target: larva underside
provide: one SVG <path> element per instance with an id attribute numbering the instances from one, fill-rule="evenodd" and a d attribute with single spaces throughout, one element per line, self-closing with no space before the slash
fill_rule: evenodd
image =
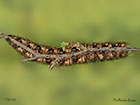
<path id="1" fill-rule="evenodd" d="M 66 45 L 64 50 L 61 48 L 52 47 L 48 46 L 40 45 L 30 41 L 30 40 L 19 37 L 17 37 L 13 35 L 7 35 L 0 33 L 0 38 L 4 38 L 6 41 L 20 53 L 27 58 L 21 60 L 25 62 L 28 61 L 33 61 L 40 62 L 42 63 L 51 65 L 49 69 L 50 71 L 54 66 L 73 65 L 71 64 L 85 63 L 95 61 L 99 61 L 112 60 L 127 57 L 130 52 L 133 52 L 140 51 L 140 49 L 138 48 L 136 48 L 128 47 L 126 43 L 124 42 L 108 43 L 110 42 L 103 43 L 99 43 L 85 44 L 77 42 L 78 43 L 72 43 L 70 42 Z"/>

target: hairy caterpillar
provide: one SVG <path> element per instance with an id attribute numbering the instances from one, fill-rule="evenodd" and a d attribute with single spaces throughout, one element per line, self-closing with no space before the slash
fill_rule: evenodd
<path id="1" fill-rule="evenodd" d="M 126 43 L 124 42 L 108 43 L 110 42 L 102 43 L 97 43 L 87 44 L 76 42 L 78 43 L 72 43 L 70 42 L 66 45 L 64 50 L 61 48 L 52 47 L 48 46 L 40 45 L 30 41 L 30 40 L 19 37 L 17 37 L 13 35 L 7 35 L 0 33 L 0 38 L 4 38 L 8 43 L 20 53 L 27 58 L 21 60 L 25 62 L 28 61 L 33 61 L 40 62 L 45 64 L 49 64 L 50 66 L 49 70 L 51 70 L 54 66 L 73 65 L 71 64 L 85 63 L 95 61 L 99 61 L 112 60 L 127 57 L 130 52 L 135 52 L 140 51 L 140 49 L 138 48 L 136 48 L 128 47 Z"/>

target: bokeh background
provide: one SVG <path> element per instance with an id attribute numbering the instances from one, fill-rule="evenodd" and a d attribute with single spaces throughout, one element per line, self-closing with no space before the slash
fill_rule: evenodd
<path id="1" fill-rule="evenodd" d="M 64 67 L 55 67 L 52 72 L 48 71 L 49 66 L 41 64 L 30 62 L 22 63 L 21 60 L 23 57 L 12 48 L 8 44 L 5 40 L 1 39 L 0 42 L 0 105 L 140 105 L 140 99 L 140 53 L 135 53 L 131 54 L 128 58 L 107 62 L 99 62 L 86 64 L 82 64 Z M 30 39 L 35 42 L 41 44 L 53 46 L 60 47 L 60 43 L 64 42 L 83 42 L 87 43 L 96 42 L 103 42 L 110 41 L 114 42 L 119 41 L 124 41 L 129 43 L 129 45 L 136 47 L 140 47 L 140 0 L 0 0 L 0 31 L 6 34 L 11 34 L 16 35 Z M 130 98 L 136 100 L 136 102 L 117 102 L 112 100 L 115 98 L 127 99 Z M 5 98 L 16 98 L 16 101 L 5 101 Z"/>

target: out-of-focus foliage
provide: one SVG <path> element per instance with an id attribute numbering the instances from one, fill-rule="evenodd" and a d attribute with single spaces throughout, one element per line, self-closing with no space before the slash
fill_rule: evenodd
<path id="1" fill-rule="evenodd" d="M 23 57 L 16 52 L 13 48 L 9 46 L 7 42 L 1 39 L 0 42 L 0 105 L 121 105 L 140 105 L 140 68 L 140 53 L 136 53 L 129 57 L 125 59 L 107 62 L 103 62 L 84 64 L 75 65 L 66 67 L 55 67 L 52 72 L 48 71 L 48 66 L 36 63 L 28 62 L 24 63 L 20 62 Z M 140 47 L 140 0 L 0 0 L 0 31 L 9 34 L 13 34 L 28 38 L 35 42 L 42 44 L 59 47 L 62 42 L 76 42 L 76 41 L 88 43 L 94 42 L 117 41 L 124 41 L 128 42 L 131 46 Z M 126 99 L 130 98 L 136 100 L 136 102 L 117 102 L 113 101 L 113 98 L 117 98 Z M 4 98 L 16 98 L 16 101 L 5 101 Z"/>

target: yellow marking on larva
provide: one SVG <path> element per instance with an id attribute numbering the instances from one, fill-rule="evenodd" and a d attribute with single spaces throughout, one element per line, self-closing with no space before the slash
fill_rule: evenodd
<path id="1" fill-rule="evenodd" d="M 90 60 L 93 60 L 95 57 L 94 53 L 90 53 Z"/>
<path id="2" fill-rule="evenodd" d="M 124 52 L 125 53 L 123 53 L 120 55 L 124 57 L 128 55 Z"/>
<path id="3" fill-rule="evenodd" d="M 80 57 L 77 62 L 78 63 L 82 63 L 82 58 Z"/>
<path id="4" fill-rule="evenodd" d="M 92 45 L 87 45 L 87 47 L 84 47 L 84 51 L 85 50 L 88 48 L 92 48 Z"/>
<path id="5" fill-rule="evenodd" d="M 36 44 L 31 43 L 29 44 L 34 50 L 36 46 L 34 45 Z"/>
<path id="6" fill-rule="evenodd" d="M 116 43 L 115 45 L 117 48 L 118 44 L 118 43 Z"/>
<path id="7" fill-rule="evenodd" d="M 45 64 L 46 60 L 44 57 L 42 60 Z"/>
<path id="8" fill-rule="evenodd" d="M 23 44 L 27 44 L 28 43 L 27 40 L 21 39 L 21 40 Z"/>
<path id="9" fill-rule="evenodd" d="M 82 61 L 85 62 L 86 60 L 86 58 L 84 54 L 82 57 Z"/>
<path id="10" fill-rule="evenodd" d="M 47 48 L 45 50 L 47 53 L 49 49 Z"/>
<path id="11" fill-rule="evenodd" d="M 29 52 L 28 52 L 26 52 L 26 56 L 28 56 L 29 58 L 30 54 Z"/>
<path id="12" fill-rule="evenodd" d="M 97 48 L 101 48 L 102 46 L 103 45 L 99 44 L 98 43 Z"/>
<path id="13" fill-rule="evenodd" d="M 46 49 L 45 47 L 41 47 L 41 48 L 44 52 Z"/>
<path id="14" fill-rule="evenodd" d="M 110 58 L 113 58 L 113 56 L 112 52 L 109 52 L 108 54 Z"/>
<path id="15" fill-rule="evenodd" d="M 120 52 L 117 52 L 116 57 L 120 58 L 118 57 L 120 57 Z"/>
<path id="16" fill-rule="evenodd" d="M 58 52 L 58 51 L 55 47 L 54 52 L 56 55 Z"/>
<path id="17" fill-rule="evenodd" d="M 78 63 L 82 63 L 85 62 L 85 56 L 81 56 L 78 60 Z"/>
<path id="18" fill-rule="evenodd" d="M 106 59 L 110 59 L 110 56 L 106 56 Z"/>
<path id="19" fill-rule="evenodd" d="M 67 53 L 71 52 L 71 49 L 66 49 L 65 52 Z"/>
<path id="20" fill-rule="evenodd" d="M 127 44 L 123 43 L 122 42 L 121 47 L 125 47 L 126 45 Z"/>
<path id="21" fill-rule="evenodd" d="M 68 59 L 66 60 L 65 60 L 64 64 L 67 65 L 71 64 L 70 63 L 69 59 Z"/>
<path id="22" fill-rule="evenodd" d="M 108 46 L 109 44 L 110 43 L 105 43 L 105 46 Z"/>
<path id="23" fill-rule="evenodd" d="M 22 53 L 24 50 L 20 47 L 19 47 L 16 49 Z"/>
<path id="24" fill-rule="evenodd" d="M 102 54 L 98 54 L 99 59 L 102 60 L 104 57 Z"/>
<path id="25" fill-rule="evenodd" d="M 70 66 L 72 63 L 73 65 L 73 63 L 72 59 L 69 59 Z"/>
<path id="26" fill-rule="evenodd" d="M 43 60 L 44 59 L 40 58 L 36 60 L 39 62 L 42 62 Z"/>
<path id="27" fill-rule="evenodd" d="M 112 45 L 113 44 L 108 44 L 108 48 L 109 46 L 111 49 Z"/>
<path id="28" fill-rule="evenodd" d="M 28 56 L 31 58 L 34 56 L 31 54 Z"/>
<path id="29" fill-rule="evenodd" d="M 26 56 L 30 58 L 34 57 L 33 56 L 31 53 L 27 52 L 26 51 Z"/>

